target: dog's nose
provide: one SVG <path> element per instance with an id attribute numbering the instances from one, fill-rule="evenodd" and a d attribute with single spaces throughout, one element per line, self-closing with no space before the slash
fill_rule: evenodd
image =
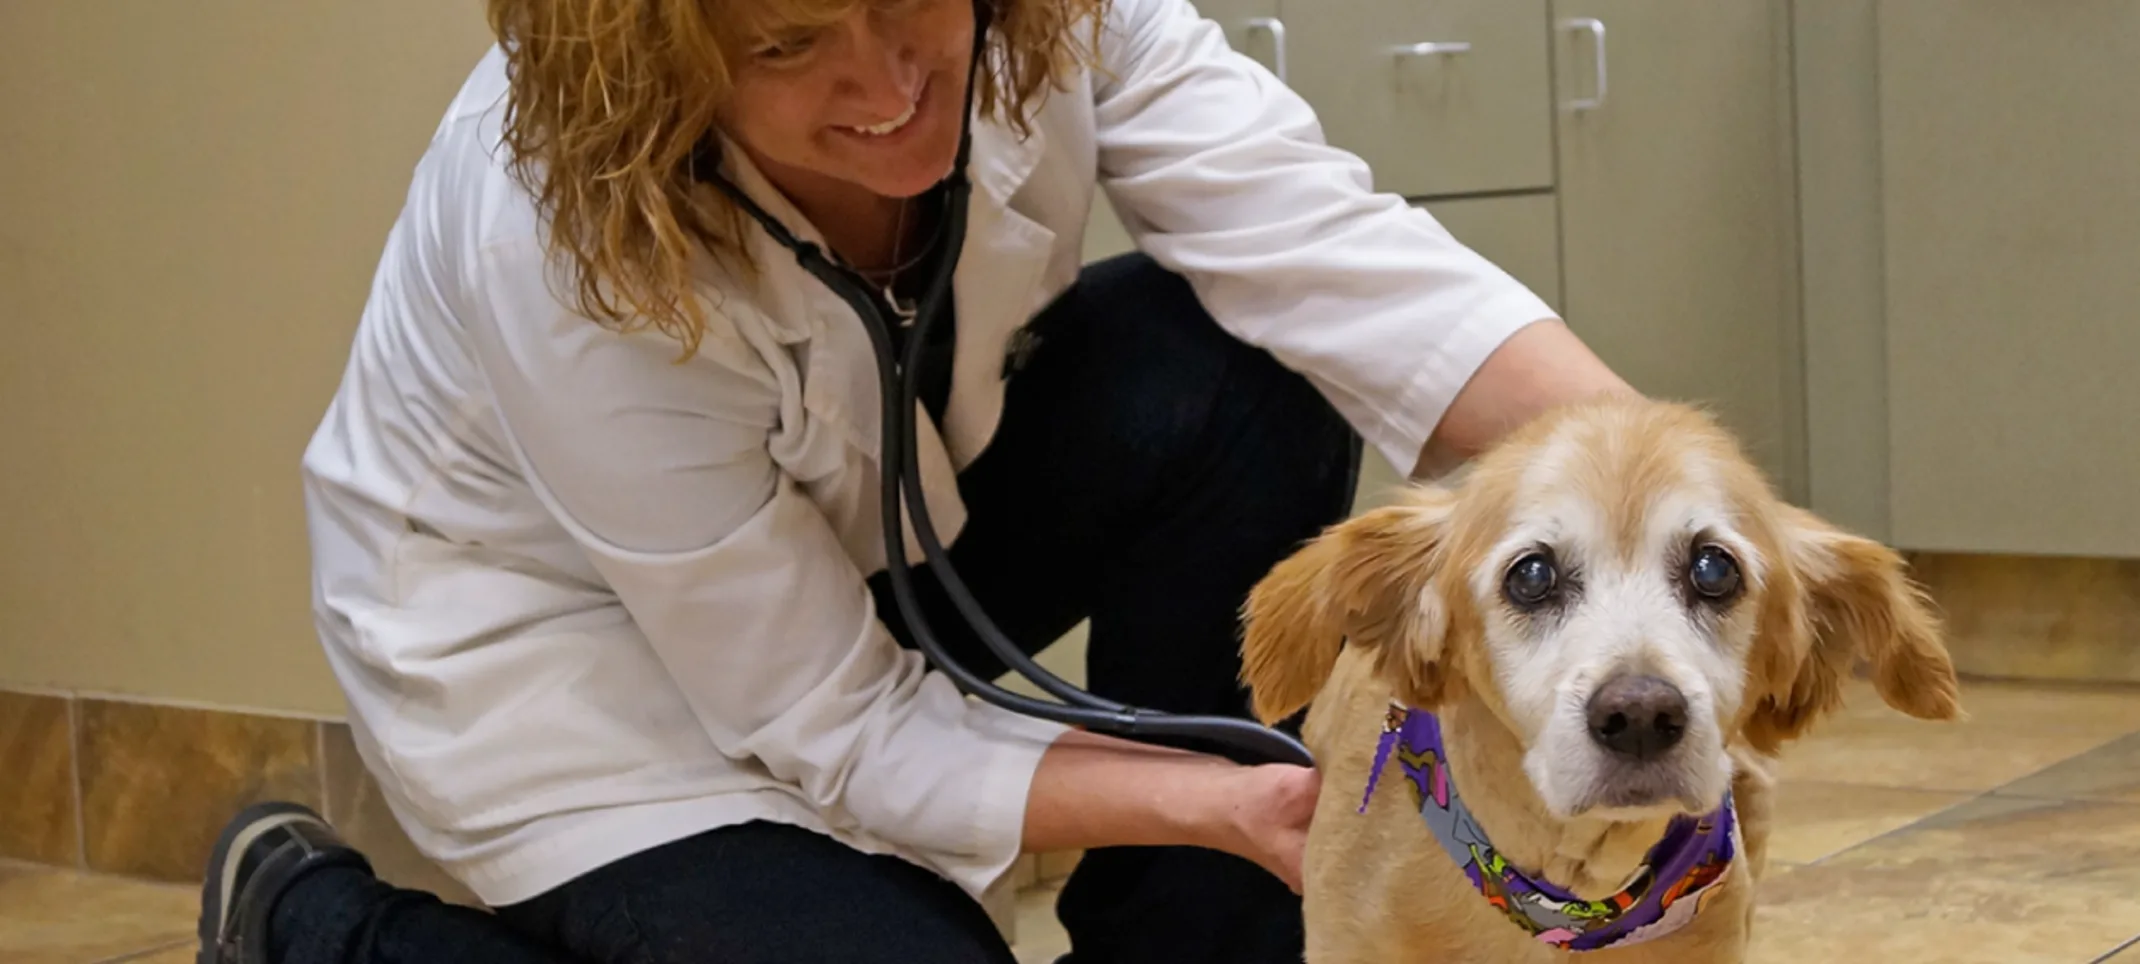
<path id="1" fill-rule="evenodd" d="M 1617 755 L 1641 761 L 1654 759 L 1676 745 L 1684 734 L 1688 707 L 1684 695 L 1672 684 L 1658 677 L 1642 675 L 1623 675 L 1609 680 L 1594 692 L 1587 705 L 1588 724 L 1593 740 Z"/>

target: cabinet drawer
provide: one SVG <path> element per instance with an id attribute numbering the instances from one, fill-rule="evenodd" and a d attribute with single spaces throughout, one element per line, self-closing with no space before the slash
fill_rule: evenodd
<path id="1" fill-rule="evenodd" d="M 1373 168 L 1376 188 L 1412 197 L 1550 187 L 1553 182 L 1548 0 L 1288 0 L 1281 8 L 1291 86 L 1315 107 L 1330 142 L 1358 154 Z M 1442 44 L 1449 52 L 1409 52 L 1416 44 Z"/>

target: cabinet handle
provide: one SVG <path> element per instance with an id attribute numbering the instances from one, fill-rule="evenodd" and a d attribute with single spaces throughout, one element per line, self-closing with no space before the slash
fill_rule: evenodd
<path id="1" fill-rule="evenodd" d="M 1286 39 L 1286 30 L 1282 21 L 1274 17 L 1257 17 L 1246 21 L 1247 30 L 1267 32 L 1271 35 L 1274 49 L 1274 62 L 1273 71 L 1281 83 L 1288 83 Z"/>
<path id="2" fill-rule="evenodd" d="M 1469 52 L 1472 46 L 1470 42 L 1420 42 L 1396 46 L 1392 52 L 1401 57 L 1413 57 L 1455 54 Z"/>
<path id="3" fill-rule="evenodd" d="M 1605 36 L 1606 28 L 1600 20 L 1593 18 L 1576 18 L 1563 21 L 1563 26 L 1572 30 L 1589 32 L 1592 36 L 1594 53 L 1594 96 L 1570 101 L 1567 107 L 1572 111 L 1598 110 L 1604 104 L 1607 93 L 1607 60 Z"/>

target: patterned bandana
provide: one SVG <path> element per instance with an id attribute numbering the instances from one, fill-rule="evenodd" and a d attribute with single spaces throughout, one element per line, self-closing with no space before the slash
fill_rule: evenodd
<path id="1" fill-rule="evenodd" d="M 1734 857 L 1736 832 L 1733 802 L 1728 794 L 1717 811 L 1699 817 L 1677 816 L 1626 887 L 1599 900 L 1583 900 L 1554 885 L 1523 874 L 1498 854 L 1459 796 L 1449 774 L 1439 721 L 1432 713 L 1392 703 L 1360 810 L 1363 814 L 1383 768 L 1394 751 L 1421 804 L 1421 814 L 1439 842 L 1489 902 L 1541 942 L 1574 951 L 1639 944 L 1671 934 L 1688 924 L 1709 900 Z"/>

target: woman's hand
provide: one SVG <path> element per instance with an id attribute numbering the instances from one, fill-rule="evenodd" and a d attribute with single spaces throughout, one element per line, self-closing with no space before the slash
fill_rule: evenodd
<path id="1" fill-rule="evenodd" d="M 1302 886 L 1302 853 L 1319 786 L 1317 770 L 1284 764 L 1242 766 L 1218 757 L 1156 747 L 1074 729 L 1063 736 L 1044 756 L 1028 796 L 1025 844 L 1027 851 L 1044 852 L 1114 846 L 1198 846 L 1234 854 L 1261 865 L 1298 893 Z"/>
<path id="2" fill-rule="evenodd" d="M 1316 808 L 1320 779 L 1317 770 L 1286 764 L 1273 764 L 1235 770 L 1228 773 L 1237 788 L 1224 794 L 1220 813 L 1215 822 L 1219 835 L 1213 846 L 1253 861 L 1284 881 L 1297 895 L 1302 889 L 1302 860 L 1309 824 Z"/>

